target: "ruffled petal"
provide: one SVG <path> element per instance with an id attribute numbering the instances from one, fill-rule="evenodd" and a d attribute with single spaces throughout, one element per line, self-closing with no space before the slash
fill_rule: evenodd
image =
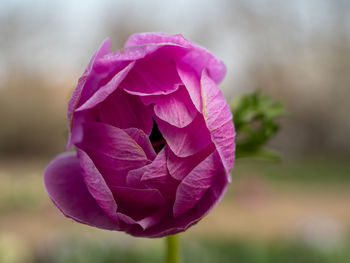
<path id="1" fill-rule="evenodd" d="M 79 222 L 96 227 L 111 230 L 120 230 L 116 222 L 106 215 L 97 202 L 92 196 L 88 190 L 85 183 L 79 161 L 75 153 L 68 152 L 59 155 L 49 163 L 44 172 L 44 180 L 45 186 L 50 197 L 56 206 L 67 216 Z"/>
<path id="2" fill-rule="evenodd" d="M 83 127 L 84 131 L 84 137 L 81 143 L 77 146 L 85 151 L 90 157 L 106 181 L 108 185 L 123 186 L 126 184 L 126 176 L 129 170 L 136 169 L 150 163 L 143 149 L 123 130 L 107 124 L 99 123 L 84 123 Z"/>
<path id="3" fill-rule="evenodd" d="M 165 95 L 174 92 L 178 87 L 178 85 L 182 83 L 177 73 L 175 64 L 174 59 L 166 52 L 159 50 L 159 51 L 144 58 L 144 59 L 136 61 L 134 67 L 122 83 L 120 87 L 130 94 L 143 96 L 146 95 Z"/>
<path id="4" fill-rule="evenodd" d="M 146 155 L 149 160 L 154 160 L 156 156 L 156 153 L 150 141 L 148 136 L 140 129 L 134 128 L 123 129 L 139 146 L 141 146 L 144 151 Z"/>
<path id="5" fill-rule="evenodd" d="M 193 155 L 186 157 L 183 158 L 176 155 L 169 149 L 167 157 L 167 166 L 170 174 L 173 178 L 177 180 L 181 180 L 186 176 L 188 175 L 190 171 L 211 154 L 215 149 L 215 147 L 213 143 L 212 143 L 204 149 L 197 153 Z"/>
<path id="6" fill-rule="evenodd" d="M 147 105 L 154 104 L 153 110 L 156 116 L 162 120 L 168 123 L 177 127 L 182 128 L 190 124 L 196 116 L 198 112 L 194 106 L 185 87 L 181 86 L 176 91 L 168 95 L 159 96 L 147 96 L 141 97 L 142 102 Z"/>
<path id="7" fill-rule="evenodd" d="M 179 128 L 172 125 L 157 118 L 155 118 L 157 124 L 160 131 L 173 153 L 180 157 L 186 157 L 194 154 L 204 149 L 211 143 L 211 139 L 209 131 L 204 122 L 202 115 L 198 114 L 190 124 L 183 128 Z"/>
<path id="8" fill-rule="evenodd" d="M 128 224 L 132 225 L 136 224 L 141 226 L 143 230 L 153 226 L 158 223 L 164 217 L 165 213 L 164 207 L 166 203 L 165 200 L 161 194 L 157 189 L 138 189 L 127 187 L 110 186 L 116 201 L 118 205 L 118 217 Z"/>
<path id="9" fill-rule="evenodd" d="M 200 112 L 202 111 L 201 93 L 200 82 L 200 78 L 198 74 L 189 65 L 182 63 L 178 63 L 176 64 L 177 68 L 177 71 L 190 96 L 191 99 L 197 110 Z"/>
<path id="10" fill-rule="evenodd" d="M 184 213 L 193 207 L 201 198 L 207 190 L 207 189 L 213 185 L 214 179 L 217 174 L 217 166 L 215 162 L 215 154 L 213 153 L 198 165 L 184 178 L 180 184 L 177 189 L 175 202 L 173 208 L 173 212 L 175 218 Z"/>
<path id="11" fill-rule="evenodd" d="M 216 174 L 211 187 L 205 192 L 200 200 L 189 210 L 175 219 L 172 213 L 168 213 L 157 225 L 144 231 L 140 231 L 139 229 L 132 229 L 128 232 L 135 236 L 154 237 L 160 237 L 164 236 L 178 233 L 184 231 L 195 224 L 200 220 L 221 200 L 225 193 L 227 189 L 228 183 L 228 177 L 224 168 L 221 160 L 219 156 L 215 150 L 213 158 L 216 168 Z"/>
<path id="12" fill-rule="evenodd" d="M 178 45 L 184 47 L 190 47 L 190 41 L 186 39 L 180 34 L 169 34 L 157 32 L 148 32 L 144 33 L 138 33 L 131 35 L 125 44 L 126 47 L 133 46 L 143 45 L 158 44 Z"/>
<path id="13" fill-rule="evenodd" d="M 90 74 L 97 59 L 109 53 L 111 47 L 111 43 L 110 39 L 105 39 L 90 61 L 88 66 L 81 77 L 80 78 L 77 86 L 74 90 L 68 104 L 68 119 L 71 123 L 71 121 L 73 117 L 73 113 L 80 99 L 82 91 Z"/>
<path id="14" fill-rule="evenodd" d="M 153 124 L 152 115 L 153 115 L 151 107 L 144 105 L 140 100 L 139 96 L 130 95 L 122 90 L 118 89 L 113 93 L 98 107 L 99 115 L 101 121 L 122 129 L 132 128 L 137 128 L 142 130 L 149 136 L 152 130 Z"/>
<path id="15" fill-rule="evenodd" d="M 210 77 L 217 83 L 221 82 L 224 77 L 226 73 L 226 67 L 222 60 L 219 59 L 206 49 L 193 43 L 193 49 L 180 59 L 180 62 L 190 65 L 200 76 L 203 69 L 207 69 Z"/>
<path id="16" fill-rule="evenodd" d="M 79 161 L 82 171 L 85 182 L 88 189 L 90 193 L 97 202 L 102 209 L 107 215 L 113 219 L 118 222 L 118 218 L 116 214 L 117 210 L 117 205 L 114 199 L 113 195 L 100 172 L 98 170 L 93 162 L 86 152 L 78 148 L 77 147 L 77 152 Z"/>
<path id="17" fill-rule="evenodd" d="M 76 111 L 80 111 L 89 109 L 95 107 L 95 106 L 103 101 L 117 89 L 119 85 L 124 79 L 127 75 L 134 65 L 134 62 L 131 62 L 123 69 L 119 72 L 104 86 L 100 88 L 82 105 L 78 108 L 77 107 Z"/>
<path id="18" fill-rule="evenodd" d="M 95 92 L 108 83 L 117 73 L 125 68 L 131 61 L 115 61 L 112 63 L 110 63 L 108 67 L 103 66 L 99 61 L 109 54 L 111 44 L 109 39 L 106 39 L 95 54 L 91 60 L 89 65 L 82 76 L 79 80 L 77 86 L 73 92 L 72 96 L 68 104 L 68 120 L 70 129 L 70 133 L 68 142 L 66 147 L 67 149 L 72 146 L 76 142 L 76 138 L 79 137 L 79 131 L 80 127 L 75 127 L 79 125 L 79 119 L 84 120 L 86 112 L 80 114 L 75 110 L 82 105 L 93 96 Z"/>
<path id="19" fill-rule="evenodd" d="M 222 160 L 228 174 L 229 175 L 234 163 L 235 149 L 235 131 L 232 119 L 232 115 L 229 107 L 221 91 L 216 84 L 208 75 L 206 70 L 204 70 L 201 79 L 201 89 L 203 109 L 203 114 L 206 125 L 211 133 L 211 137 Z"/>
<path id="20" fill-rule="evenodd" d="M 150 32 L 148 33 L 138 33 L 131 36 L 126 43 L 126 46 L 141 45 L 159 44 L 168 45 L 178 45 L 184 47 L 189 50 L 185 56 L 180 59 L 183 63 L 190 65 L 197 73 L 199 77 L 203 69 L 207 67 L 210 77 L 218 84 L 224 77 L 226 73 L 226 68 L 223 62 L 206 49 L 196 44 L 191 41 L 186 39 L 180 34 L 169 34 L 154 32 Z"/>
<path id="21" fill-rule="evenodd" d="M 110 188 L 118 205 L 118 212 L 126 214 L 131 217 L 135 220 L 139 220 L 144 218 L 150 215 L 165 204 L 165 200 L 161 194 L 157 189 L 138 189 L 129 187 L 111 186 Z"/>
<path id="22" fill-rule="evenodd" d="M 167 153 L 169 149 L 166 145 L 158 154 L 152 163 L 138 169 L 133 170 L 128 173 L 127 180 L 127 184 L 133 187 L 142 188 L 154 188 L 158 189 L 167 200 L 173 200 L 175 196 L 176 189 L 179 182 L 171 177 L 167 168 Z"/>

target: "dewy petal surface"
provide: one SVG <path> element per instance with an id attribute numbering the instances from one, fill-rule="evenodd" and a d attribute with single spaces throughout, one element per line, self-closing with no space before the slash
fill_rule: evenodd
<path id="1" fill-rule="evenodd" d="M 75 153 L 67 152 L 59 155 L 49 163 L 44 172 L 44 180 L 45 186 L 50 197 L 56 206 L 68 217 L 82 223 L 100 228 L 111 230 L 120 230 L 115 221 L 108 217 L 91 195 L 86 186 L 78 159 Z"/>
<path id="2" fill-rule="evenodd" d="M 212 141 L 213 141 L 222 160 L 228 174 L 229 174 L 232 168 L 234 163 L 235 143 L 234 141 L 235 137 L 235 132 L 232 119 L 232 115 L 229 107 L 222 93 L 214 81 L 210 78 L 205 69 L 202 74 L 201 83 L 201 90 L 203 109 L 203 115 L 207 126 L 211 134 Z"/>

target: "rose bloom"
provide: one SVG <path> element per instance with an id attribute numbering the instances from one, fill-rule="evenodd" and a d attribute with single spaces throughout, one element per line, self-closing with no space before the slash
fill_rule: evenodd
<path id="1" fill-rule="evenodd" d="M 222 61 L 207 50 L 180 36 L 161 33 L 141 33 L 132 35 L 126 43 L 124 48 L 114 53 L 110 52 L 111 40 L 105 40 L 92 58 L 86 70 L 79 80 L 68 105 L 68 115 L 70 135 L 67 147 L 75 146 L 76 152 L 62 153 L 49 163 L 44 174 L 45 186 L 50 197 L 54 203 L 66 216 L 84 224 L 110 230 L 124 231 L 134 236 L 159 237 L 183 231 L 196 223 L 220 201 L 230 181 L 230 172 L 233 166 L 235 147 L 234 141 L 235 133 L 230 109 L 217 85 L 223 79 L 226 69 Z"/>

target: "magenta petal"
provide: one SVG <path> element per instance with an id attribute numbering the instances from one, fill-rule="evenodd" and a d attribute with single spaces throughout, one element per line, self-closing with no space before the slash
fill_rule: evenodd
<path id="1" fill-rule="evenodd" d="M 154 160 L 156 156 L 156 153 L 150 141 L 148 136 L 140 129 L 134 128 L 123 129 L 139 146 L 141 146 L 147 156 L 148 159 L 150 160 Z"/>
<path id="2" fill-rule="evenodd" d="M 82 105 L 78 108 L 77 107 L 76 111 L 80 111 L 92 108 L 94 107 L 98 104 L 103 101 L 118 88 L 119 84 L 122 82 L 134 65 L 134 62 L 131 62 L 123 69 L 119 72 L 104 86 L 100 88 Z"/>
<path id="3" fill-rule="evenodd" d="M 99 123 L 86 123 L 83 125 L 84 131 L 84 137 L 82 142 L 78 146 L 88 154 L 96 166 L 102 174 L 108 185 L 125 185 L 126 181 L 126 176 L 129 170 L 136 169 L 150 163 L 143 149 L 123 130 L 107 124 Z"/>
<path id="4" fill-rule="evenodd" d="M 235 143 L 235 132 L 230 109 L 222 93 L 213 80 L 207 74 L 206 70 L 204 70 L 201 79 L 203 111 L 203 115 L 207 126 L 211 134 L 212 139 L 222 160 L 228 174 L 229 174 L 232 168 L 234 163 Z"/>
<path id="5" fill-rule="evenodd" d="M 163 196 L 168 200 L 174 200 L 176 191 L 179 181 L 171 177 L 167 168 L 167 153 L 169 150 L 168 146 L 165 146 L 158 154 L 155 160 L 151 164 L 147 165 L 141 179 L 142 184 L 149 188 L 154 188 L 159 189 Z"/>
<path id="6" fill-rule="evenodd" d="M 197 166 L 184 178 L 180 184 L 177 189 L 175 202 L 173 208 L 173 212 L 175 218 L 184 213 L 193 207 L 196 203 L 204 194 L 208 188 L 212 186 L 214 179 L 218 172 L 216 160 L 215 156 L 215 152 L 210 155 L 202 162 Z"/>
<path id="7" fill-rule="evenodd" d="M 128 46 L 119 50 L 114 53 L 110 53 L 104 56 L 96 62 L 96 66 L 100 68 L 100 70 L 107 69 L 114 66 L 117 63 L 134 61 L 142 59 L 149 55 L 150 55 L 163 48 L 165 46 L 161 45 L 139 45 L 135 46 Z"/>
<path id="8" fill-rule="evenodd" d="M 50 197 L 56 206 L 68 217 L 82 223 L 100 228 L 111 230 L 120 230 L 116 222 L 106 215 L 96 201 L 91 195 L 86 186 L 79 163 L 78 159 L 75 153 L 67 153 L 69 152 L 58 155 L 54 160 L 52 160 L 46 168 L 44 174 L 44 178 L 45 186 Z"/>
<path id="9" fill-rule="evenodd" d="M 181 84 L 181 81 L 176 71 L 176 68 L 172 58 L 168 55 L 163 52 L 157 52 L 140 60 L 136 61 L 134 67 L 122 83 L 120 88 L 131 94 L 136 95 L 144 96 L 145 95 L 165 95 L 173 92 L 177 89 L 179 84 Z"/>
<path id="10" fill-rule="evenodd" d="M 152 163 L 138 169 L 133 170 L 128 173 L 127 180 L 127 184 L 134 187 L 145 188 L 155 188 L 160 190 L 160 191 L 166 199 L 174 199 L 175 195 L 176 188 L 179 182 L 171 177 L 168 171 L 167 166 L 167 153 L 169 149 L 166 145 L 158 154 Z"/>
<path id="11" fill-rule="evenodd" d="M 104 179 L 89 156 L 81 149 L 77 148 L 78 157 L 83 174 L 84 179 L 86 183 L 88 189 L 90 193 L 94 198 L 102 209 L 104 210 L 107 215 L 116 221 L 119 221 L 116 214 L 117 210 L 117 205 L 115 201 L 112 193 L 108 187 Z"/>
<path id="12" fill-rule="evenodd" d="M 131 35 L 125 45 L 126 47 L 131 46 L 143 45 L 152 44 L 163 44 L 163 45 L 167 44 L 171 45 L 172 44 L 181 46 L 185 47 L 189 47 L 191 43 L 180 34 L 170 34 L 154 32 L 150 32 L 148 33 L 138 33 Z"/>
<path id="13" fill-rule="evenodd" d="M 184 56 L 181 60 L 181 62 L 190 65 L 196 71 L 199 76 L 203 70 L 203 69 L 207 69 L 210 76 L 216 83 L 219 83 L 224 77 L 226 73 L 226 67 L 224 63 L 210 52 L 206 49 L 195 44 L 193 44 L 193 49 Z"/>
<path id="14" fill-rule="evenodd" d="M 177 63 L 177 71 L 190 96 L 191 99 L 197 110 L 200 112 L 202 111 L 201 93 L 200 80 L 199 76 L 189 65 L 182 63 Z"/>
<path id="15" fill-rule="evenodd" d="M 190 98 L 188 93 L 184 87 L 180 86 L 176 91 L 168 95 L 158 96 L 147 96 L 141 97 L 142 102 L 147 105 L 150 104 L 154 104 L 154 111 L 157 117 L 166 122 L 177 127 L 182 128 L 186 126 L 192 122 L 198 112 L 194 106 Z"/>
<path id="16" fill-rule="evenodd" d="M 73 113 L 80 99 L 82 91 L 86 82 L 87 78 L 89 77 L 92 70 L 94 64 L 97 59 L 109 53 L 111 47 L 111 43 L 110 39 L 105 39 L 99 48 L 93 56 L 88 66 L 83 74 L 80 78 L 78 82 L 78 84 L 74 91 L 68 104 L 68 119 L 71 123 L 73 117 Z"/>
<path id="17" fill-rule="evenodd" d="M 189 210 L 175 219 L 170 213 L 158 224 L 151 228 L 144 231 L 135 231 L 134 235 L 140 236 L 151 237 L 160 237 L 173 234 L 184 231 L 190 227 L 195 224 L 202 218 L 221 200 L 227 189 L 228 183 L 228 177 L 223 166 L 220 158 L 216 152 L 214 152 L 214 162 L 216 166 L 216 174 L 212 186 L 207 190 L 199 201 Z"/>
<path id="18" fill-rule="evenodd" d="M 181 180 L 186 176 L 187 176 L 190 171 L 201 162 L 210 154 L 215 150 L 215 148 L 214 144 L 210 144 L 208 147 L 193 155 L 184 158 L 176 156 L 169 148 L 167 159 L 167 166 L 170 174 L 173 178 L 177 180 Z"/>
<path id="19" fill-rule="evenodd" d="M 142 130 L 149 136 L 152 130 L 153 124 L 152 115 L 152 111 L 151 107 L 144 105 L 140 100 L 139 96 L 130 95 L 122 90 L 118 89 L 113 93 L 99 106 L 99 113 L 100 119 L 104 122 L 114 126 L 122 129 L 133 128 L 137 128 Z"/>
<path id="20" fill-rule="evenodd" d="M 226 73 L 226 68 L 223 62 L 206 49 L 186 39 L 180 34 L 170 34 L 151 32 L 149 33 L 141 33 L 135 34 L 130 37 L 126 43 L 126 46 L 139 45 L 156 44 L 171 45 L 171 44 L 180 46 L 185 47 L 189 50 L 185 56 L 180 59 L 186 64 L 191 65 L 196 72 L 199 77 L 203 69 L 207 68 L 209 72 L 210 77 L 218 84 L 224 77 Z"/>
<path id="21" fill-rule="evenodd" d="M 138 189 L 127 187 L 110 186 L 118 206 L 118 213 L 126 215 L 130 218 L 136 222 L 130 221 L 126 223 L 136 223 L 140 224 L 141 222 L 143 228 L 149 227 L 154 224 L 158 223 L 161 218 L 159 217 L 159 210 L 164 210 L 162 209 L 165 204 L 165 200 L 161 194 L 157 189 Z M 158 216 L 154 217 L 154 215 L 158 215 Z"/>
<path id="22" fill-rule="evenodd" d="M 187 126 L 183 128 L 179 128 L 169 124 L 157 118 L 156 121 L 160 131 L 167 142 L 168 145 L 175 154 L 180 157 L 186 157 L 194 154 L 207 147 L 211 142 L 212 144 L 210 134 L 201 115 L 197 114 L 196 118 Z"/>
<path id="23" fill-rule="evenodd" d="M 166 152 L 167 147 L 164 147 L 158 154 L 153 162 L 145 167 L 146 168 L 143 175 L 142 176 L 141 181 L 151 181 L 155 180 L 158 181 L 158 180 L 162 181 L 169 175 L 168 172 L 166 164 Z"/>

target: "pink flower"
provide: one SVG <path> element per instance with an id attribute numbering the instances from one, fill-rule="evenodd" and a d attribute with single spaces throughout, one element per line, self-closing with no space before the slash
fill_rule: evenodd
<path id="1" fill-rule="evenodd" d="M 67 216 L 79 222 L 104 229 L 123 231 L 135 236 L 158 237 L 183 231 L 196 223 L 217 204 L 222 197 L 230 180 L 230 172 L 233 166 L 235 146 L 234 141 L 235 133 L 230 110 L 217 84 L 224 77 L 226 69 L 222 61 L 205 49 L 178 35 L 172 35 L 161 33 L 139 33 L 131 36 L 123 49 L 114 53 L 110 52 L 110 40 L 105 40 L 93 57 L 73 93 L 68 106 L 68 115 L 70 130 L 70 137 L 67 147 L 75 146 L 76 152 L 62 153 L 49 163 L 44 174 L 45 185 L 50 197 L 57 207 Z"/>

